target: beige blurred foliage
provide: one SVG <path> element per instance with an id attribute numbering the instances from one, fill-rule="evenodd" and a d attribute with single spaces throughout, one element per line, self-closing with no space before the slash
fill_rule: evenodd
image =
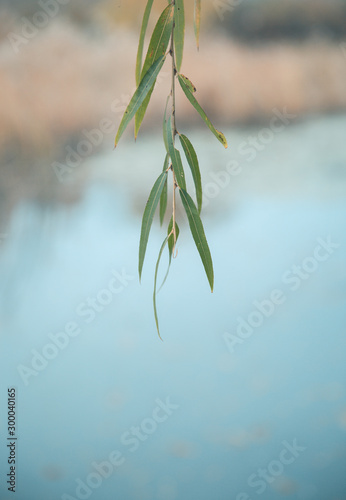
<path id="1" fill-rule="evenodd" d="M 27 156 L 38 152 L 56 152 L 59 146 L 72 138 L 78 138 L 84 128 L 97 127 L 100 119 L 109 116 L 118 124 L 121 117 L 120 110 L 128 100 L 134 89 L 134 72 L 137 43 L 137 33 L 119 28 L 110 33 L 91 37 L 74 25 L 56 21 L 19 49 L 19 54 L 15 53 L 7 39 L 3 40 L 0 52 L 0 85 L 3 101 L 0 110 L 0 147 L 5 148 L 11 145 L 24 150 Z M 204 39 L 200 51 L 196 51 L 193 37 L 188 35 L 182 70 L 197 86 L 197 99 L 220 127 L 268 119 L 276 106 L 300 115 L 346 109 L 346 58 L 339 46 L 318 39 L 297 45 L 283 43 L 261 46 L 245 46 L 223 37 Z M 169 68 L 165 66 L 156 89 L 143 127 L 160 126 L 164 99 L 170 88 Z M 183 95 L 179 94 L 177 124 L 188 123 L 200 124 L 200 120 Z"/>
<path id="2" fill-rule="evenodd" d="M 100 2 L 96 8 L 86 11 L 82 20 L 76 17 L 80 9 L 72 17 L 64 16 L 64 9 L 34 36 L 21 45 L 17 54 L 8 37 L 9 33 L 22 33 L 22 20 L 2 10 L 0 20 L 0 87 L 1 91 L 0 124 L 0 197 L 12 197 L 14 201 L 25 196 L 53 199 L 60 187 L 51 168 L 51 161 L 65 161 L 67 145 L 75 146 L 83 137 L 83 131 L 99 127 L 100 119 L 109 118 L 114 124 L 114 133 L 108 135 L 100 146 L 110 147 L 125 106 L 134 90 L 135 63 L 142 12 L 137 0 L 115 0 L 111 2 Z M 220 130 L 241 124 L 265 122 L 271 118 L 273 107 L 303 116 L 311 114 L 344 111 L 346 107 L 346 52 L 342 46 L 318 37 L 299 43 L 279 42 L 263 44 L 243 45 L 206 27 L 212 15 L 212 2 L 204 2 L 200 52 L 196 51 L 192 23 L 192 9 L 188 10 L 184 61 L 182 70 L 193 82 L 197 88 L 196 97 Z M 142 127 L 142 132 L 161 128 L 165 99 L 170 90 L 170 68 L 167 62 L 160 77 Z M 204 127 L 200 118 L 187 101 L 182 92 L 178 92 L 177 109 L 177 128 L 185 126 Z M 151 22 L 150 30 L 159 16 L 159 9 L 167 4 L 166 0 L 157 0 Z"/>
<path id="3" fill-rule="evenodd" d="M 145 3 L 140 0 L 107 0 L 96 6 L 94 14 L 106 24 L 112 27 L 122 25 L 132 29 L 140 28 Z M 153 15 L 150 20 L 149 28 L 154 26 L 155 21 L 155 17 L 157 18 L 168 3 L 167 0 L 156 0 L 153 4 L 152 9 Z M 209 16 L 215 14 L 215 10 L 212 1 L 203 2 L 202 11 L 204 20 L 207 20 Z M 187 24 L 193 22 L 194 9 L 194 0 L 189 0 L 186 4 L 185 15 Z"/>

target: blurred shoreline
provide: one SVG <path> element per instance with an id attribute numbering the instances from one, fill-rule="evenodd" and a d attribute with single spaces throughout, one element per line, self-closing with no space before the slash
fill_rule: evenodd
<path id="1" fill-rule="evenodd" d="M 60 185 L 52 168 L 53 162 L 66 163 L 67 151 L 75 151 L 87 139 L 95 142 L 91 154 L 95 154 L 110 144 L 134 89 L 134 73 L 138 39 L 138 32 L 123 25 L 91 31 L 64 18 L 52 19 L 47 27 L 25 42 L 17 44 L 2 32 L 0 40 L 0 86 L 3 98 L 0 110 L 0 189 L 1 207 L 15 205 L 17 201 L 26 197 L 34 199 L 72 201 L 78 198 L 83 182 L 83 174 L 76 185 Z M 295 115 L 295 121 L 316 115 L 342 113 L 346 112 L 346 44 L 321 37 L 310 38 L 302 42 L 283 40 L 261 43 L 243 44 L 214 31 L 204 34 L 199 53 L 191 32 L 187 32 L 182 72 L 191 79 L 197 88 L 197 98 L 218 129 L 269 124 L 276 111 Z M 170 90 L 170 68 L 164 66 L 156 87 L 141 131 L 144 135 L 160 129 L 165 100 Z M 183 94 L 178 92 L 177 101 L 177 125 L 197 129 L 205 127 Z M 18 34 L 23 26 L 19 24 L 10 28 Z"/>
<path id="2" fill-rule="evenodd" d="M 26 157 L 42 152 L 50 153 L 60 143 L 69 143 L 80 138 L 83 129 L 97 127 L 101 118 L 110 118 L 117 126 L 134 89 L 134 69 L 137 45 L 137 34 L 118 28 L 114 33 L 91 37 L 77 27 L 67 23 L 56 21 L 26 44 L 19 46 L 16 54 L 8 39 L 3 39 L 0 49 L 0 86 L 4 97 L 0 112 L 0 146 L 3 151 L 8 149 L 25 150 Z M 206 111 L 220 126 L 249 125 L 269 121 L 275 108 L 284 108 L 298 116 L 346 111 L 346 54 L 340 45 L 318 38 L 298 44 L 285 41 L 248 46 L 221 36 L 212 38 L 210 34 L 201 44 L 201 49 L 197 53 L 193 37 L 187 37 L 182 72 L 188 75 L 197 88 L 197 98 Z M 149 129 L 161 126 L 163 104 L 170 90 L 170 68 L 164 66 L 142 127 Z M 197 125 L 200 119 L 180 92 L 178 96 L 178 120 L 185 125 Z"/>

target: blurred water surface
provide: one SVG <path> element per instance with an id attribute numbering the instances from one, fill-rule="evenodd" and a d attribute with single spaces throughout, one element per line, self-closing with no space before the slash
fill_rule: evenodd
<path id="1" fill-rule="evenodd" d="M 214 261 L 216 281 L 212 296 L 187 227 L 182 221 L 178 257 L 172 264 L 171 275 L 157 298 L 163 341 L 157 338 L 151 303 L 155 260 L 164 234 L 153 224 L 141 286 L 137 279 L 137 259 L 140 216 L 149 190 L 160 170 L 161 137 L 145 137 L 134 146 L 125 142 L 116 151 L 93 157 L 84 165 L 91 177 L 82 202 L 70 208 L 49 208 L 36 204 L 21 204 L 13 215 L 0 255 L 1 291 L 1 397 L 6 399 L 7 387 L 17 387 L 17 500 L 35 500 L 83 498 L 101 499 L 220 500 L 278 499 L 284 496 L 297 499 L 336 500 L 345 499 L 346 427 L 345 372 L 346 280 L 346 183 L 344 134 L 346 117 L 334 116 L 291 125 L 275 135 L 251 160 L 242 143 L 248 147 L 250 136 L 259 138 L 260 129 L 228 130 L 229 150 L 225 151 L 206 133 L 189 134 L 200 154 L 202 176 L 208 193 L 203 218 Z M 103 479 L 94 465 L 108 460 L 117 451 L 123 462 Z M 240 323 L 258 322 L 258 326 L 243 327 L 243 337 L 234 342 Z M 228 162 L 238 162 L 238 175 L 226 175 Z M 0 487 L 2 500 L 13 498 L 3 481 Z M 2 443 L 1 468 L 7 471 L 7 451 Z M 60 331 L 61 347 L 47 347 Z M 280 304 L 264 306 L 273 294 L 280 297 Z M 157 413 L 157 405 L 171 403 L 171 409 Z M 5 405 L 0 425 L 6 433 Z M 267 315 L 260 313 L 258 303 L 267 308 Z M 135 426 L 140 426 L 141 437 L 135 437 Z M 43 352 L 52 359 L 38 361 Z M 76 492 L 81 481 L 89 485 Z M 66 336 L 68 328 L 79 335 Z"/>

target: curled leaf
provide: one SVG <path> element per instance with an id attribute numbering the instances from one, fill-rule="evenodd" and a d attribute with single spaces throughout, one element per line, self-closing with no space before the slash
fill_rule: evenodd
<path id="1" fill-rule="evenodd" d="M 205 123 L 211 131 L 226 149 L 228 147 L 226 138 L 225 138 L 224 134 L 216 129 L 211 122 L 202 108 L 199 104 L 197 100 L 193 95 L 189 87 L 181 76 L 182 75 L 178 75 L 178 78 L 180 85 L 186 96 L 196 110 L 200 115 Z"/>
<path id="2" fill-rule="evenodd" d="M 146 251 L 147 244 L 151 227 L 153 220 L 154 215 L 161 196 L 162 191 L 164 187 L 167 176 L 167 171 L 162 172 L 156 181 L 151 191 L 143 214 L 141 230 L 139 250 L 139 278 L 141 279 L 142 270 Z"/>
<path id="3" fill-rule="evenodd" d="M 160 339 L 162 340 L 159 329 L 158 315 L 157 312 L 156 299 L 157 291 L 156 293 L 157 283 L 157 278 L 159 265 L 164 248 L 167 243 L 168 239 L 168 235 L 163 242 L 159 252 L 155 270 L 154 283 L 153 299 L 153 303 L 154 313 L 157 331 Z"/>
<path id="4" fill-rule="evenodd" d="M 158 291 L 158 293 L 163 286 L 167 279 L 169 272 L 172 258 L 174 249 L 174 236 L 172 232 L 173 224 L 173 217 L 171 217 L 167 232 L 168 240 L 169 260 L 168 267 L 165 276 L 161 285 Z M 179 227 L 177 223 L 175 223 L 176 239 L 177 242 L 179 235 L 180 232 Z"/>
<path id="5" fill-rule="evenodd" d="M 174 234 L 172 233 L 173 225 L 173 217 L 171 217 L 167 232 L 167 233 L 169 237 L 168 241 L 169 255 L 170 260 L 173 255 L 174 247 Z M 177 222 L 175 222 L 175 226 L 176 242 L 178 239 L 180 231 Z"/>
<path id="6" fill-rule="evenodd" d="M 190 91 L 191 92 L 193 93 L 196 92 L 196 88 L 189 78 L 182 74 L 178 75 L 180 76 Z"/>

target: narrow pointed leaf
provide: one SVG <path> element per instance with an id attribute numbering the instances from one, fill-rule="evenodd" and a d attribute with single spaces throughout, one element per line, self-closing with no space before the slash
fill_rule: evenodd
<path id="1" fill-rule="evenodd" d="M 191 93 L 192 93 L 196 92 L 196 88 L 189 78 L 182 74 L 178 75 L 181 77 L 189 89 Z"/>
<path id="2" fill-rule="evenodd" d="M 155 270 L 154 282 L 153 301 L 154 313 L 157 330 L 159 336 L 161 340 L 162 340 L 159 329 L 159 325 L 158 318 L 156 302 L 156 296 L 157 278 L 159 265 L 164 248 L 167 243 L 168 239 L 168 236 L 167 236 L 161 246 L 158 257 Z"/>
<path id="3" fill-rule="evenodd" d="M 170 234 L 172 230 L 173 224 L 173 217 L 171 217 L 167 232 L 168 240 L 169 260 L 168 267 L 165 276 L 159 289 L 157 293 L 160 291 L 167 279 L 169 272 L 171 264 L 171 262 L 173 254 L 174 238 L 173 234 Z M 177 223 L 175 223 L 176 231 L 176 242 L 178 239 L 180 231 Z"/>
<path id="4" fill-rule="evenodd" d="M 197 155 L 191 143 L 187 137 L 183 134 L 179 134 L 179 138 L 181 143 L 187 160 L 190 167 L 195 186 L 197 203 L 198 211 L 200 214 L 202 206 L 202 190 L 201 177 Z"/>
<path id="5" fill-rule="evenodd" d="M 168 44 L 171 36 L 173 21 L 173 6 L 170 4 L 165 8 L 160 17 L 156 25 L 152 34 L 148 49 L 141 73 L 141 79 L 156 60 L 165 55 L 167 50 Z"/>
<path id="6" fill-rule="evenodd" d="M 170 235 L 169 237 L 168 244 L 169 252 L 170 260 L 173 254 L 174 240 L 174 236 L 172 233 L 170 236 L 173 226 L 173 217 L 171 217 L 167 232 L 168 235 Z M 180 232 L 178 224 L 175 221 L 176 240 L 177 242 L 179 235 Z"/>
<path id="7" fill-rule="evenodd" d="M 117 134 L 115 140 L 115 148 L 119 140 L 124 131 L 131 120 L 135 115 L 154 83 L 158 74 L 161 69 L 165 59 L 165 56 L 162 56 L 151 66 L 141 81 L 140 85 L 135 92 L 129 104 L 126 109 L 118 129 Z"/>
<path id="8" fill-rule="evenodd" d="M 200 115 L 205 123 L 215 136 L 221 143 L 227 149 L 227 141 L 223 133 L 219 131 L 214 127 L 204 111 L 196 99 L 190 91 L 189 87 L 181 76 L 182 75 L 178 75 L 179 82 L 183 91 L 188 99 Z"/>
<path id="9" fill-rule="evenodd" d="M 174 148 L 173 152 L 173 156 L 171 157 L 173 168 L 177 182 L 179 187 L 186 189 L 185 175 L 184 173 L 183 166 L 180 153 L 177 149 Z"/>
<path id="10" fill-rule="evenodd" d="M 204 229 L 197 209 L 192 199 L 186 191 L 180 188 L 180 193 L 182 202 L 187 215 L 192 235 L 201 258 L 209 283 L 212 291 L 213 291 L 214 279 L 213 267 L 212 260 L 209 248 L 204 231 Z"/>
<path id="11" fill-rule="evenodd" d="M 156 60 L 165 55 L 167 50 L 172 30 L 173 22 L 173 5 L 169 4 L 163 11 L 154 29 L 143 66 L 140 77 L 141 80 L 148 70 Z M 152 94 L 154 86 L 153 87 L 148 94 L 136 114 L 135 121 L 135 138 L 137 136 Z"/>
<path id="12" fill-rule="evenodd" d="M 172 114 L 166 119 L 166 138 L 168 146 L 168 152 L 172 161 L 173 170 L 177 181 L 178 185 L 184 189 L 186 189 L 185 175 L 184 172 L 180 153 L 174 146 L 172 123 Z"/>
<path id="13" fill-rule="evenodd" d="M 160 222 L 161 226 L 162 226 L 167 206 L 167 175 L 166 178 L 160 199 Z M 163 167 L 163 172 L 166 172 L 169 162 L 169 156 L 167 153 L 166 155 Z"/>
<path id="14" fill-rule="evenodd" d="M 201 12 L 201 0 L 195 0 L 194 22 L 194 27 L 196 42 L 198 50 L 199 48 L 200 26 Z"/>
<path id="15" fill-rule="evenodd" d="M 156 181 L 151 191 L 143 214 L 139 250 L 139 278 L 141 279 L 142 270 L 146 251 L 147 244 L 152 223 L 153 219 L 167 176 L 167 172 L 162 172 Z"/>
<path id="16" fill-rule="evenodd" d="M 135 129 L 134 133 L 135 139 L 137 139 L 138 133 L 142 123 L 152 95 L 154 89 L 155 83 L 154 81 L 154 83 L 149 91 L 142 104 L 137 112 L 135 116 Z"/>
<path id="17" fill-rule="evenodd" d="M 185 21 L 184 4 L 184 0 L 175 0 L 174 23 L 175 23 L 174 34 L 174 43 L 176 66 L 178 73 L 181 67 L 183 56 L 184 45 L 185 29 Z"/>
<path id="18" fill-rule="evenodd" d="M 148 0 L 143 17 L 138 48 L 137 54 L 136 65 L 136 86 L 138 87 L 140 82 L 140 78 L 142 67 L 142 61 L 144 41 L 150 15 L 153 2 L 153 0 Z"/>

